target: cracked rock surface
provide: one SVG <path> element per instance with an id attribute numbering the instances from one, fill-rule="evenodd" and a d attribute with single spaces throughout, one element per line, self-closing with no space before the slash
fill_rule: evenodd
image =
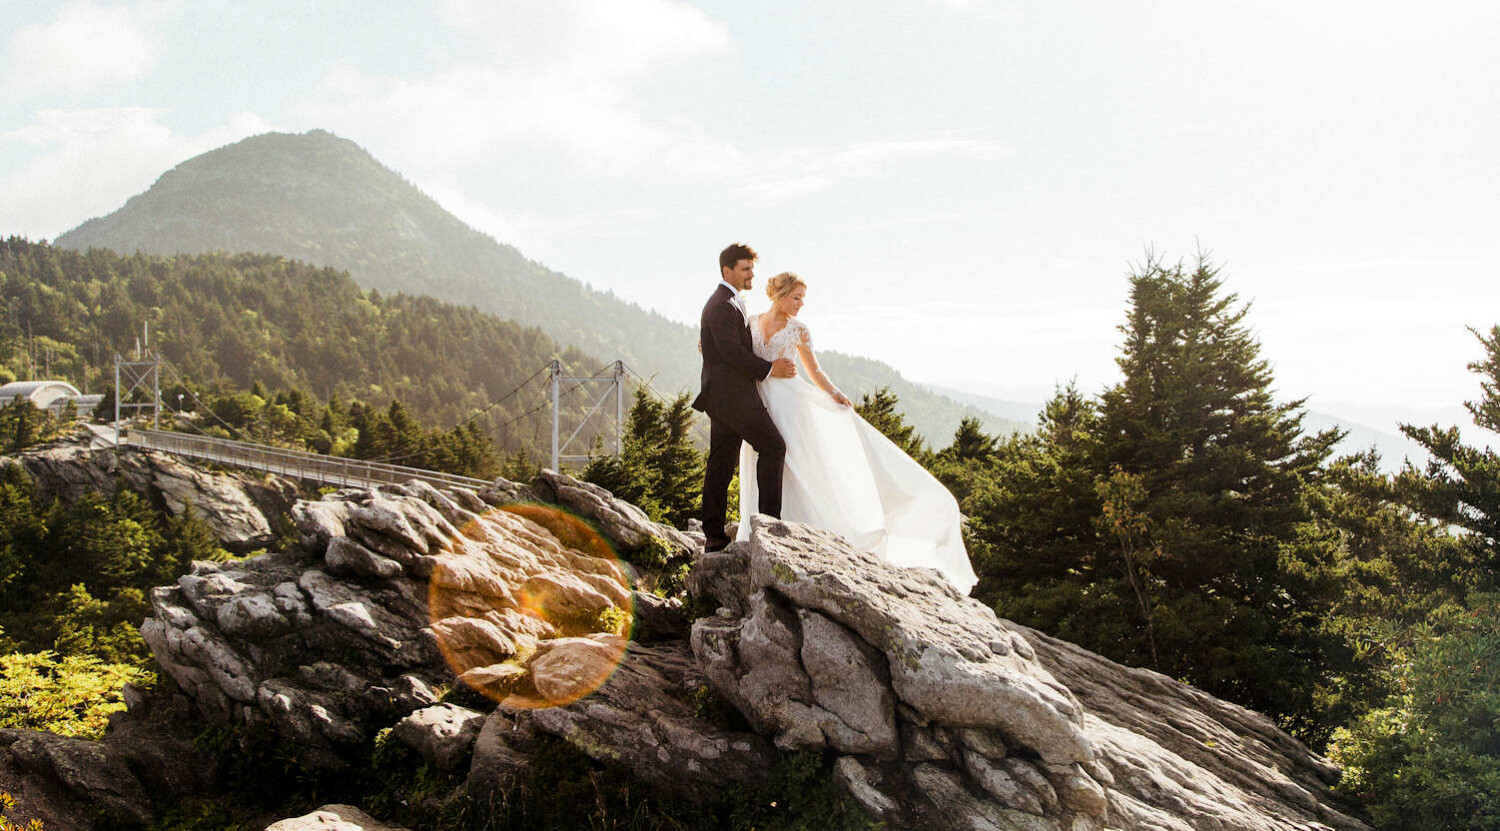
<path id="1" fill-rule="evenodd" d="M 1365 828 L 1329 792 L 1337 771 L 1261 716 L 1149 671 L 1126 668 L 1075 646 L 999 619 L 983 604 L 955 593 L 936 571 L 891 568 L 817 528 L 756 516 L 750 540 L 701 559 L 689 584 L 713 595 L 720 613 L 694 623 L 691 645 L 711 686 L 782 750 L 821 749 L 839 754 L 834 775 L 869 813 L 896 826 L 947 829 L 1144 829 L 1298 831 Z"/>
<path id="2" fill-rule="evenodd" d="M 170 716 L 137 701 L 98 743 L 27 731 L 0 731 L 0 784 L 56 831 L 97 828 L 88 808 L 103 805 L 124 821 L 144 822 L 173 797 L 221 787 L 212 757 L 194 750 L 191 739 L 204 723 L 269 726 L 312 768 L 334 771 L 361 763 L 382 731 L 461 784 L 454 798 L 484 798 L 522 772 L 544 742 L 562 740 L 671 794 L 695 799 L 765 782 L 784 751 L 828 753 L 835 778 L 868 813 L 896 827 L 944 829 L 1354 831 L 1367 828 L 1329 790 L 1339 772 L 1261 716 L 1149 671 L 1126 668 L 1073 645 L 997 618 L 987 606 L 955 593 L 936 572 L 890 568 L 825 531 L 755 516 L 749 541 L 706 555 L 695 537 L 652 523 L 636 508 L 591 485 L 546 470 L 527 486 L 501 480 L 479 491 L 435 489 L 422 483 L 343 490 L 290 505 L 301 542 L 248 560 L 197 565 L 173 585 L 156 589 L 142 635 L 180 693 Z M 649 548 L 694 557 L 690 608 L 718 610 L 689 624 L 682 603 L 652 597 L 613 555 Z M 101 460 L 64 449 L 42 457 L 58 492 L 113 480 Z M 282 827 L 384 827 L 333 807 Z M 703 716 L 708 691 L 740 712 L 751 729 Z M 120 462 L 153 473 L 140 481 L 197 480 L 152 460 Z M 217 509 L 193 502 L 206 518 Z"/>

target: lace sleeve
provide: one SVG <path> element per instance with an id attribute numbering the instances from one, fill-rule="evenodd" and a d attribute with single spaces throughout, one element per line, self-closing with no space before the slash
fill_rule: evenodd
<path id="1" fill-rule="evenodd" d="M 795 335 L 797 343 L 810 351 L 813 349 L 813 345 L 809 328 L 800 320 L 793 318 L 792 322 L 796 325 Z"/>

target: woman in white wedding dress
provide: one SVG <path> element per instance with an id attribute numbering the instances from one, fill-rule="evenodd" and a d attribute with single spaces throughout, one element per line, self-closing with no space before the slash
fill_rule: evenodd
<path id="1" fill-rule="evenodd" d="M 959 507 L 950 492 L 929 472 L 855 412 L 850 401 L 818 367 L 808 327 L 796 318 L 806 295 L 806 285 L 796 274 L 782 273 L 768 281 L 771 310 L 749 317 L 754 353 L 767 360 L 800 358 L 807 378 L 768 378 L 758 384 L 759 392 L 786 445 L 781 518 L 828 529 L 893 566 L 937 568 L 961 593 L 968 594 L 977 580 L 962 541 Z M 755 450 L 744 443 L 740 460 L 740 506 L 757 505 Z M 748 514 L 743 510 L 738 539 L 749 538 Z"/>

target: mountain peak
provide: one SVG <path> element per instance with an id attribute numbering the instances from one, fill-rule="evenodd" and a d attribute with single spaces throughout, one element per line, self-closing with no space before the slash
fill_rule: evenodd
<path id="1" fill-rule="evenodd" d="M 620 359 L 643 376 L 654 377 L 657 390 L 673 392 L 695 388 L 699 373 L 696 330 L 527 260 L 518 250 L 468 226 L 354 142 L 319 128 L 303 133 L 265 133 L 201 154 L 169 170 L 151 187 L 108 216 L 92 219 L 55 239 L 56 246 L 77 249 L 94 247 L 162 255 L 219 251 L 267 253 L 347 271 L 359 285 L 388 293 L 422 294 L 463 304 L 541 329 L 555 340 L 606 360 Z M 910 383 L 884 364 L 829 353 L 822 363 L 855 396 L 890 385 L 917 431 L 938 442 L 950 437 L 964 415 L 980 417 L 993 432 L 1007 432 L 1011 426 Z"/>

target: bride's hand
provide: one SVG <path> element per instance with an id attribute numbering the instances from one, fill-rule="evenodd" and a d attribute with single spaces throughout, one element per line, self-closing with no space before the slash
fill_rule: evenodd
<path id="1" fill-rule="evenodd" d="M 832 394 L 833 399 L 838 403 L 846 407 L 852 407 L 852 402 L 847 396 L 840 391 L 835 390 Z"/>

